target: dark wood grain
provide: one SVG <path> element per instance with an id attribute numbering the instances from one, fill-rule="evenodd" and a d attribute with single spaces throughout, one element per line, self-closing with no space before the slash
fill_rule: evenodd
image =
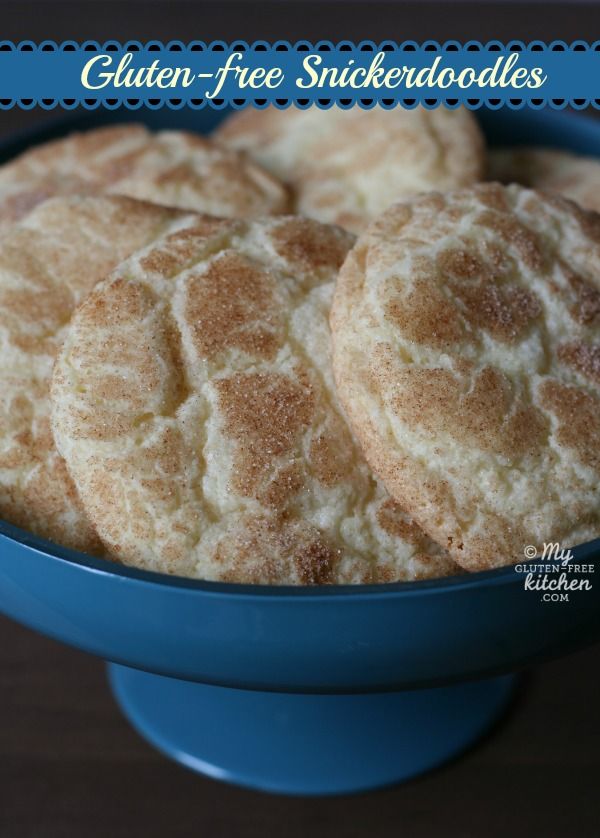
<path id="1" fill-rule="evenodd" d="M 504 838 L 508 835 L 551 838 L 597 838 L 600 834 L 600 676 L 600 646 L 544 666 L 531 674 L 506 720 L 478 747 L 458 761 L 422 779 L 393 790 L 350 798 L 310 800 L 259 795 L 204 779 L 164 759 L 137 737 L 121 716 L 109 692 L 102 663 L 0 618 L 0 838 L 178 838 L 189 835 L 204 838 L 299 838 L 388 836 L 396 838 Z M 1 37 L 14 39 L 197 38 L 389 38 L 567 39 L 600 37 L 599 4 L 553 3 L 346 3 L 341 1 L 328 3 L 281 3 L 222 2 L 218 4 L 184 2 L 76 3 L 28 2 L 0 3 Z M 50 117 L 47 113 L 12 111 L 0 114 L 0 136 Z"/>

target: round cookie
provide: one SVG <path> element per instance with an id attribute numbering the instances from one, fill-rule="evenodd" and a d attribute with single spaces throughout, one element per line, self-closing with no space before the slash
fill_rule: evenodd
<path id="1" fill-rule="evenodd" d="M 444 195 L 433 193 L 391 207 L 359 239 L 339 274 L 332 312 L 334 371 L 340 399 L 370 463 L 393 496 L 465 569 L 480 570 L 523 560 L 524 547 L 558 541 L 566 547 L 600 536 L 600 217 L 560 197 L 511 186 L 484 184 Z"/>
<path id="2" fill-rule="evenodd" d="M 296 211 L 327 223 L 335 223 L 355 232 L 361 231 L 369 221 L 398 199 L 433 189 L 445 190 L 473 183 L 484 178 L 484 143 L 476 120 L 468 110 L 439 108 L 430 111 L 422 108 L 388 110 L 378 107 L 368 110 L 356 107 L 346 111 L 335 106 L 327 110 L 316 108 L 302 109 L 291 107 L 283 111 L 271 106 L 265 110 L 248 109 L 235 113 L 220 126 L 215 135 L 222 143 L 249 153 L 251 157 L 292 187 Z"/>
<path id="3" fill-rule="evenodd" d="M 288 204 L 287 190 L 275 178 L 240 154 L 192 133 L 174 131 L 150 132 L 143 125 L 132 124 L 106 127 L 75 134 L 33 148 L 0 168 L 0 228 L 9 225 L 46 198 L 56 195 L 109 193 L 124 195 L 142 200 L 229 217 L 249 217 L 285 212 Z"/>
<path id="4" fill-rule="evenodd" d="M 568 152 L 544 148 L 528 147 L 492 149 L 489 154 L 488 175 L 490 180 L 508 184 L 514 182 L 532 188 L 559 193 L 588 209 L 600 212 L 600 159 L 587 157 Z"/>
<path id="5" fill-rule="evenodd" d="M 101 545 L 81 506 L 76 491 L 56 450 L 51 432 L 49 391 L 52 367 L 72 311 L 96 283 L 128 255 L 151 241 L 185 213 L 120 197 L 54 198 L 40 205 L 0 237 L 0 348 L 2 360 L 0 367 L 0 518 L 61 544 L 94 553 L 101 552 Z"/>
<path id="6" fill-rule="evenodd" d="M 113 556 L 129 564 L 157 571 L 212 580 L 273 584 L 308 584 L 382 582 L 444 575 L 457 570 L 444 551 L 428 540 L 374 479 L 352 438 L 336 402 L 330 360 L 328 316 L 335 275 L 353 240 L 347 233 L 303 218 L 287 217 L 252 222 L 220 220 L 200 216 L 182 221 L 180 228 L 126 261 L 90 295 L 74 315 L 53 376 L 53 432 L 90 517 Z"/>

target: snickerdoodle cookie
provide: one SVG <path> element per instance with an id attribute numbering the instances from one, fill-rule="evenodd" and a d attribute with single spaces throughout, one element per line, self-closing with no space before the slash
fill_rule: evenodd
<path id="1" fill-rule="evenodd" d="M 164 232 L 183 213 L 121 197 L 53 198 L 40 205 L 0 237 L 0 494 L 0 518 L 67 546 L 98 553 L 101 545 L 81 506 L 76 491 L 56 450 L 51 432 L 49 391 L 52 368 L 72 311 L 97 282 L 127 256 Z"/>
<path id="2" fill-rule="evenodd" d="M 151 132 L 141 125 L 129 124 L 100 128 L 71 135 L 33 148 L 0 168 L 0 227 L 6 227 L 46 198 L 57 195 L 111 193 L 227 217 L 246 217 L 285 212 L 288 202 L 287 190 L 275 178 L 243 156 L 195 134 L 178 131 Z"/>
<path id="3" fill-rule="evenodd" d="M 55 369 L 52 391 L 54 435 L 89 515 L 113 557 L 150 570 L 214 580 L 275 584 L 359 583 L 417 579 L 456 572 L 446 553 L 426 538 L 372 476 L 336 403 L 330 360 L 328 316 L 335 275 L 353 241 L 349 233 L 295 216 L 257 221 L 219 220 L 205 216 L 189 216 L 168 234 L 124 262 L 96 288 L 74 315 Z"/>
<path id="4" fill-rule="evenodd" d="M 473 571 L 522 560 L 524 546 L 559 540 L 565 547 L 600 536 L 600 216 L 557 196 L 539 193 L 513 185 L 485 184 L 443 195 L 434 193 L 392 206 L 360 238 L 340 271 L 332 312 L 334 369 L 339 395 L 370 463 L 390 492 L 434 539 L 446 547 L 458 563 Z"/>
<path id="5" fill-rule="evenodd" d="M 494 149 L 490 152 L 488 175 L 490 180 L 507 184 L 514 182 L 532 188 L 559 193 L 588 209 L 600 212 L 600 159 L 582 156 L 569 152 L 544 148 L 528 147 L 508 148 Z"/>
<path id="6" fill-rule="evenodd" d="M 432 189 L 445 190 L 471 184 L 484 177 L 484 142 L 475 118 L 464 107 L 453 110 L 441 107 L 433 110 L 396 108 L 389 110 L 378 107 L 368 110 L 357 107 L 347 110 L 334 106 L 327 110 L 314 107 L 303 109 L 293 107 L 283 110 L 272 107 L 262 110 L 248 108 L 229 117 L 217 130 L 216 137 L 233 148 L 246 151 L 255 160 L 291 186 L 296 211 L 324 222 L 339 224 L 355 232 L 361 231 L 369 221 L 396 200 Z"/>

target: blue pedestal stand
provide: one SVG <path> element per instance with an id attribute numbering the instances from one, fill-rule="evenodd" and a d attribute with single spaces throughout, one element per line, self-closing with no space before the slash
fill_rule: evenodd
<path id="1" fill-rule="evenodd" d="M 510 699 L 515 679 L 511 675 L 434 689 L 350 695 L 310 695 L 251 691 L 211 686 L 154 675 L 110 663 L 108 676 L 119 704 L 134 727 L 159 750 L 192 769 L 212 777 L 262 791 L 299 795 L 327 795 L 360 792 L 406 781 L 451 759 L 476 741 L 500 715 Z"/>

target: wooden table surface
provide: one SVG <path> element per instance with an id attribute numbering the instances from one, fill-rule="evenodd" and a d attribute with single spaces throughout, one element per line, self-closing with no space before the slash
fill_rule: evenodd
<path id="1" fill-rule="evenodd" d="M 7 838 L 254 838 L 389 837 L 399 838 L 504 838 L 518 836 L 553 838 L 598 838 L 600 834 L 600 688 L 600 645 L 543 666 L 527 676 L 508 715 L 487 739 L 459 760 L 423 778 L 394 789 L 352 797 L 324 799 L 300 799 L 259 794 L 200 777 L 161 756 L 137 736 L 122 717 L 109 691 L 103 663 L 0 618 L 0 837 Z"/>
<path id="2" fill-rule="evenodd" d="M 527 677 L 510 713 L 485 741 L 459 760 L 419 780 L 391 790 L 348 798 L 307 800 L 263 795 L 231 787 L 196 775 L 162 757 L 138 737 L 123 719 L 109 692 L 102 663 L 0 618 L 0 838 L 179 838 L 187 835 L 208 838 L 298 838 L 388 836 L 407 838 L 468 838 L 518 836 L 553 838 L 598 838 L 600 834 L 600 646 L 539 667 Z M 210 4 L 180 3 L 83 3 L 0 3 L 1 37 L 14 39 L 201 38 L 414 38 L 600 38 L 600 7 L 596 4 L 514 3 L 379 4 L 331 2 L 324 4 L 272 3 L 258 11 L 248 2 Z M 44 114 L 13 111 L 0 114 L 0 136 L 48 117 Z"/>

